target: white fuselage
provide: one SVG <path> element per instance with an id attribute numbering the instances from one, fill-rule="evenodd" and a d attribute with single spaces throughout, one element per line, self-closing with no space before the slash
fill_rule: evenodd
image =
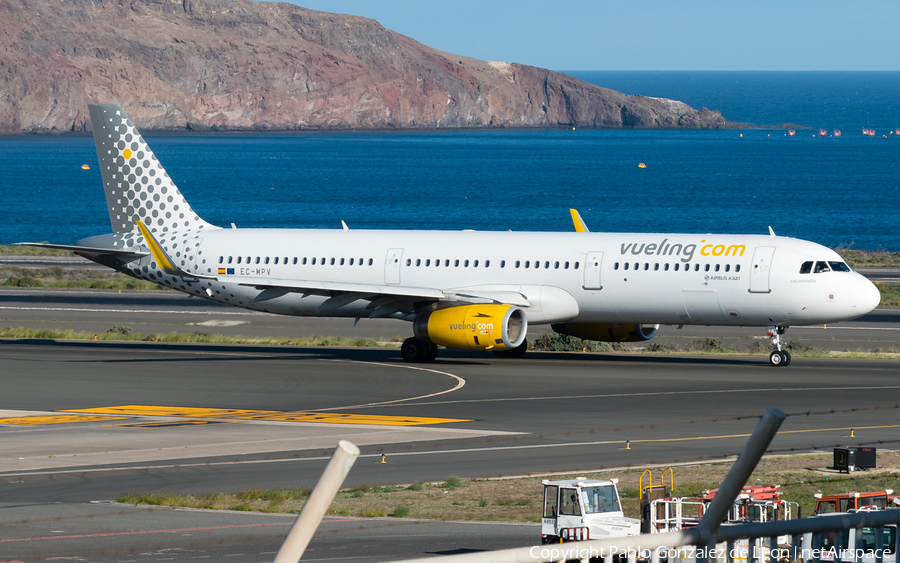
<path id="1" fill-rule="evenodd" d="M 199 233 L 187 250 L 167 249 L 186 271 L 219 277 L 217 281 L 184 284 L 170 283 L 174 288 L 238 307 L 289 315 L 313 315 L 328 297 L 299 291 L 255 303 L 262 290 L 242 283 L 258 278 L 312 282 L 338 282 L 502 295 L 520 293 L 529 304 L 523 307 L 531 324 L 559 322 L 731 325 L 811 325 L 852 319 L 871 311 L 879 302 L 878 288 L 854 271 L 800 272 L 804 262 L 844 262 L 834 251 L 815 243 L 791 238 L 755 235 L 434 231 L 394 230 L 212 229 Z M 368 302 L 360 300 L 329 311 L 321 316 L 366 317 Z M 147 257 L 127 268 L 131 274 L 150 279 L 141 269 L 153 260 Z"/>

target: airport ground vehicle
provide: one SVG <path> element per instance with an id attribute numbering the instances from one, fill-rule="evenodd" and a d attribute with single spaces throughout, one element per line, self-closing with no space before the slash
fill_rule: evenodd
<path id="1" fill-rule="evenodd" d="M 839 513 L 862 509 L 870 507 L 880 509 L 884 509 L 888 507 L 892 504 L 892 500 L 899 497 L 892 497 L 893 489 L 885 489 L 884 491 L 868 492 L 853 492 L 831 495 L 816 494 L 817 501 L 814 515 L 820 515 L 832 513 Z"/>
<path id="2" fill-rule="evenodd" d="M 592 480 L 581 477 L 571 480 L 543 481 L 542 544 L 640 535 L 640 520 L 625 517 L 621 507 L 618 491 L 616 485 L 619 480 Z"/>
<path id="3" fill-rule="evenodd" d="M 816 534 L 803 534 L 802 553 L 806 561 L 830 562 L 839 561 L 847 563 L 897 563 L 898 533 L 896 524 L 881 528 L 864 527 L 860 529 L 847 529 L 840 532 L 828 532 Z M 816 518 L 825 518 L 839 516 L 840 511 L 812 517 Z M 879 510 L 877 509 L 862 509 L 861 511 Z M 850 512 L 856 512 L 851 508 Z"/>

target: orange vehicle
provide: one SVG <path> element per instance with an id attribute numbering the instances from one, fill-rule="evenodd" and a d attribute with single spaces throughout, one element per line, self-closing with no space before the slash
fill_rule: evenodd
<path id="1" fill-rule="evenodd" d="M 883 509 L 889 507 L 896 497 L 892 497 L 893 489 L 885 489 L 884 491 L 872 492 L 851 492 L 840 494 L 830 495 L 814 494 L 817 501 L 814 514 L 818 515 L 839 512 L 846 512 L 858 510 L 865 508 L 872 508 Z"/>

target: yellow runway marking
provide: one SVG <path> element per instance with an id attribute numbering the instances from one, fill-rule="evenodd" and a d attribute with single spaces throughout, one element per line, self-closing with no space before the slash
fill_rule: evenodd
<path id="1" fill-rule="evenodd" d="M 233 421 L 248 420 L 294 422 L 330 423 L 401 426 L 424 425 L 472 421 L 468 419 L 437 418 L 429 417 L 413 417 L 378 415 L 365 415 L 319 412 L 301 412 L 231 409 L 218 409 L 187 407 L 173 407 L 138 405 L 124 405 L 126 406 L 103 407 L 88 409 L 75 409 L 64 412 L 70 412 L 148 416 L 229 419 Z"/>
<path id="2" fill-rule="evenodd" d="M 125 405 L 123 406 L 104 407 L 85 409 L 68 409 L 62 412 L 98 413 L 107 414 L 124 414 L 136 416 L 188 417 L 209 418 L 217 418 L 260 413 L 274 413 L 280 411 L 266 411 L 239 409 L 229 409 L 182 407 L 149 406 L 145 405 Z"/>
<path id="3" fill-rule="evenodd" d="M 79 415 L 41 415 L 37 416 L 31 416 L 7 418 L 0 419 L 0 425 L 40 425 L 61 424 L 85 422 L 100 421 L 125 420 L 132 418 L 127 416 L 101 416 Z"/>
<path id="4" fill-rule="evenodd" d="M 107 425 L 107 427 L 114 428 L 151 428 L 149 429 L 161 428 L 197 426 L 220 424 L 229 424 L 236 421 L 218 420 L 173 420 L 169 421 L 162 421 L 138 423 L 131 423 L 111 425 Z"/>

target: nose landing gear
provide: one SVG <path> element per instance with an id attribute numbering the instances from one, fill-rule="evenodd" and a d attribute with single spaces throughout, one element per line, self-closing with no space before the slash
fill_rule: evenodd
<path id="1" fill-rule="evenodd" d="M 775 367 L 791 365 L 791 355 L 786 349 L 782 349 L 784 345 L 784 340 L 783 336 L 788 328 L 787 326 L 780 325 L 778 326 L 767 326 L 767 335 L 773 337 L 772 344 L 776 349 L 770 355 L 769 360 L 771 365 Z"/>

